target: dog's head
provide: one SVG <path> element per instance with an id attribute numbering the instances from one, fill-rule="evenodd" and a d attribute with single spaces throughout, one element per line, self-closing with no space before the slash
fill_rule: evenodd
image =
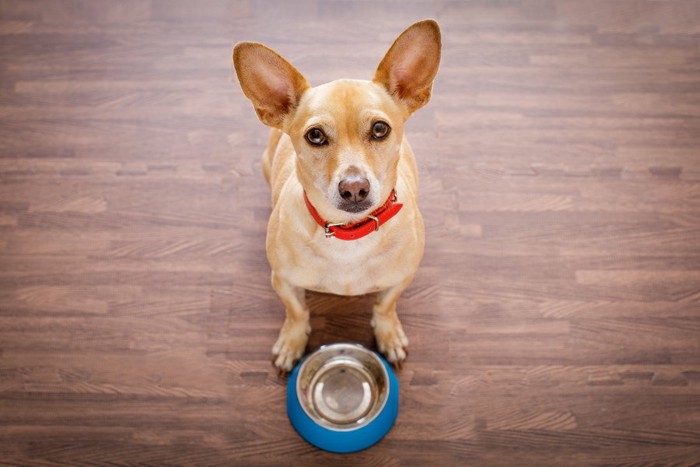
<path id="1" fill-rule="evenodd" d="M 265 124 L 282 130 L 289 135 L 297 154 L 297 175 L 311 202 L 326 213 L 337 209 L 335 217 L 350 221 L 363 216 L 385 202 L 395 185 L 401 146 L 403 142 L 403 125 L 410 115 L 428 102 L 440 59 L 441 39 L 439 27 L 434 20 L 425 20 L 412 25 L 399 36 L 379 64 L 372 81 L 338 80 L 312 88 L 304 77 L 282 57 L 262 44 L 246 42 L 235 45 L 233 56 L 234 64 L 243 92 L 252 102 L 259 118 Z"/>

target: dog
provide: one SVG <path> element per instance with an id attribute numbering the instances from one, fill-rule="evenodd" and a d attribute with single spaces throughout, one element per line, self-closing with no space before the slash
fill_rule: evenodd
<path id="1" fill-rule="evenodd" d="M 440 61 L 442 32 L 434 19 L 414 23 L 400 34 L 379 64 L 371 81 L 343 79 L 312 87 L 301 73 L 276 52 L 257 42 L 239 42 L 233 49 L 234 67 L 243 93 L 251 102 L 261 122 L 272 127 L 268 145 L 263 155 L 263 172 L 272 192 L 272 211 L 267 230 L 266 251 L 272 271 L 272 285 L 286 307 L 286 318 L 272 350 L 274 364 L 281 372 L 289 372 L 304 353 L 310 332 L 309 313 L 305 300 L 305 290 L 348 296 L 376 293 L 371 322 L 378 348 L 392 364 L 399 367 L 406 357 L 408 341 L 396 312 L 396 301 L 413 279 L 422 257 L 424 248 L 424 223 L 417 205 L 417 171 L 413 153 L 404 135 L 404 124 L 411 114 L 428 103 Z"/>

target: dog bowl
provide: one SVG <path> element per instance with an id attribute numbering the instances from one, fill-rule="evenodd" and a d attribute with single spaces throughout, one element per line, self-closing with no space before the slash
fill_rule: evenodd
<path id="1" fill-rule="evenodd" d="M 398 414 L 398 382 L 391 368 L 383 358 L 358 344 L 339 343 L 321 347 L 297 365 L 290 376 L 287 389 L 287 410 L 291 423 L 300 436 L 313 445 L 327 451 L 342 453 L 354 452 L 368 448 L 382 439 L 392 427 Z"/>

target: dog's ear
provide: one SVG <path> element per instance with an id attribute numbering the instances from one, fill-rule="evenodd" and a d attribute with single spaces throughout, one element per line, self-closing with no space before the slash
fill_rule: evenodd
<path id="1" fill-rule="evenodd" d="M 252 102 L 260 120 L 267 125 L 278 128 L 282 128 L 285 117 L 297 106 L 304 91 L 310 87 L 306 79 L 294 67 L 278 54 L 262 44 L 249 42 L 240 42 L 234 47 L 233 54 L 234 66 L 243 92 Z"/>
<path id="2" fill-rule="evenodd" d="M 410 113 L 425 105 L 430 99 L 433 81 L 437 73 L 440 61 L 441 49 L 441 34 L 437 22 L 433 20 L 424 20 L 410 26 L 398 37 L 384 57 L 376 70 L 373 81 L 383 85 L 389 93 L 405 105 Z"/>

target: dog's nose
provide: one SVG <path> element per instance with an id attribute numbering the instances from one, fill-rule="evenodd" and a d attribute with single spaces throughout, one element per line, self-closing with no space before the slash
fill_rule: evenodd
<path id="1" fill-rule="evenodd" d="M 370 193 L 370 184 L 367 178 L 359 176 L 354 176 L 352 177 L 346 178 L 340 181 L 338 188 L 340 195 L 345 201 L 357 203 L 364 201 Z"/>

